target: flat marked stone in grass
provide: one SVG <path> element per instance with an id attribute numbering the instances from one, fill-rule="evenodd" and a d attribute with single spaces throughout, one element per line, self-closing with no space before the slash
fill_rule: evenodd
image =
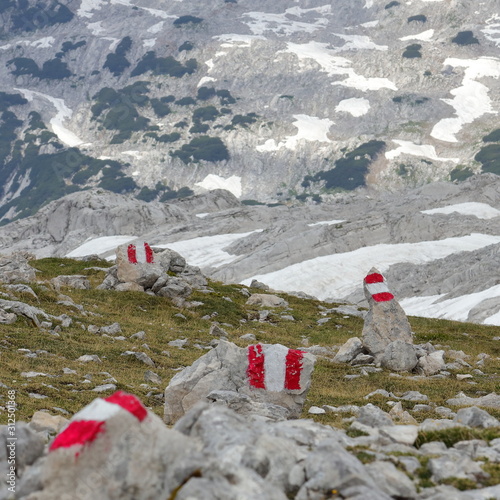
<path id="1" fill-rule="evenodd" d="M 97 362 L 101 363 L 102 362 L 100 358 L 96 355 L 90 355 L 86 354 L 88 355 L 83 355 L 78 358 L 77 361 L 86 362 Z"/>
<path id="2" fill-rule="evenodd" d="M 308 411 L 309 414 L 317 415 L 326 413 L 326 410 L 317 406 L 311 406 Z"/>
<path id="3" fill-rule="evenodd" d="M 271 294 L 252 294 L 245 303 L 248 305 L 256 305 L 262 307 L 288 307 L 288 302 L 284 299 L 278 296 Z"/>
<path id="4" fill-rule="evenodd" d="M 128 351 L 126 351 L 120 355 L 125 356 L 131 356 L 136 358 L 137 360 L 142 362 L 150 366 L 155 366 L 155 364 L 153 361 L 146 353 L 142 352 Z"/>
<path id="5" fill-rule="evenodd" d="M 48 374 L 41 372 L 30 371 L 28 372 L 23 372 L 21 373 L 21 377 L 27 378 L 31 378 L 40 376 L 44 376 L 44 377 L 48 376 Z"/>
<path id="6" fill-rule="evenodd" d="M 115 391 L 116 389 L 116 385 L 114 384 L 105 384 L 97 386 L 93 389 L 91 390 L 94 392 L 98 392 Z"/>

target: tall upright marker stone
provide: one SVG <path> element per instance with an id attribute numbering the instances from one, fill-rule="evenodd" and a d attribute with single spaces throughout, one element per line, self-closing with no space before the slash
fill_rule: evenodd
<path id="1" fill-rule="evenodd" d="M 415 366 L 417 361 L 413 346 L 413 335 L 406 314 L 389 289 L 384 277 L 376 268 L 372 268 L 364 280 L 364 292 L 370 308 L 365 318 L 362 336 L 363 345 L 375 359 L 375 361 L 384 364 L 382 360 L 389 359 L 389 366 L 394 356 L 394 347 L 398 347 L 397 352 L 408 351 L 405 356 L 409 358 L 402 369 L 400 363 L 396 370 L 411 369 Z M 389 345 L 397 341 L 397 345 L 389 347 Z M 415 362 L 414 366 L 409 367 L 413 362 L 413 356 Z"/>

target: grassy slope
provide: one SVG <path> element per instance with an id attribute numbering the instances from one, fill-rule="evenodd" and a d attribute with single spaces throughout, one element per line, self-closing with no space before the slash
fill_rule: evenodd
<path id="1" fill-rule="evenodd" d="M 99 395 L 89 389 L 106 382 L 109 374 L 117 380 L 116 387 L 135 393 L 160 416 L 163 412 L 162 401 L 159 396 L 176 370 L 189 365 L 206 351 L 193 347 L 196 343 L 207 346 L 214 338 L 208 334 L 211 322 L 217 320 L 228 331 L 230 340 L 241 346 L 248 345 L 238 337 L 247 333 L 254 333 L 258 342 L 283 344 L 293 348 L 301 347 L 303 338 L 308 338 L 310 345 L 332 346 L 344 343 L 348 338 L 361 335 L 363 322 L 358 318 L 329 314 L 331 321 L 319 326 L 321 301 L 304 300 L 282 294 L 290 304 L 286 314 L 292 314 L 296 321 L 279 318 L 283 310 L 272 311 L 272 323 L 250 320 L 258 315 L 258 309 L 244 305 L 247 299 L 240 291 L 242 286 L 211 283 L 215 293 L 209 294 L 195 293 L 192 298 L 205 304 L 191 310 L 180 310 L 172 306 L 170 300 L 141 293 L 92 290 L 61 290 L 84 308 L 85 313 L 56 303 L 58 294 L 42 282 L 61 274 L 87 274 L 94 288 L 105 277 L 102 271 L 84 270 L 92 266 L 103 266 L 102 262 L 82 262 L 65 259 L 42 259 L 31 264 L 39 270 L 39 283 L 32 286 L 39 298 L 17 294 L 20 300 L 40 308 L 53 315 L 68 314 L 74 322 L 55 336 L 48 331 L 39 330 L 22 317 L 14 325 L 0 325 L 0 381 L 17 390 L 18 419 L 29 420 L 36 410 L 62 408 L 72 414 Z M 359 373 L 359 369 L 318 359 L 304 414 L 311 405 L 367 404 L 364 395 L 381 388 L 399 394 L 409 390 L 417 390 L 425 394 L 438 405 L 445 405 L 446 400 L 461 391 L 473 397 L 500 390 L 500 343 L 491 339 L 500 333 L 500 328 L 410 317 L 417 343 L 431 342 L 436 346 L 464 351 L 473 357 L 469 362 L 474 365 L 476 355 L 484 352 L 491 356 L 481 368 L 485 376 L 475 376 L 471 381 L 459 381 L 454 376 L 444 379 L 420 379 L 392 376 L 386 371 L 346 381 L 344 375 Z M 130 357 L 120 355 L 127 350 L 145 351 L 157 365 L 153 370 L 164 379 L 161 386 L 145 385 L 144 374 L 150 367 Z M 118 321 L 127 340 L 121 341 L 90 333 L 85 329 L 90 324 L 104 326 Z M 342 426 L 339 416 L 329 414 L 313 418 L 324 423 Z M 97 354 L 103 363 L 83 363 L 75 360 L 83 354 Z M 168 346 L 167 342 L 180 338 L 189 338 L 189 345 L 182 349 Z M 49 353 L 30 359 L 19 349 L 45 350 Z M 20 374 L 27 371 L 44 372 L 52 377 L 25 378 Z M 439 416 L 433 413 L 414 413 L 417 420 Z M 128 338 L 140 330 L 147 332 L 144 340 Z M 28 393 L 37 393 L 49 397 L 44 399 L 33 399 Z M 92 374 L 92 384 L 82 383 L 86 374 Z M 389 409 L 384 400 L 373 398 L 385 410 Z M 212 320 L 202 319 L 206 314 L 219 313 Z M 74 369 L 76 374 L 63 374 L 62 368 Z M 500 411 L 488 410 L 499 419 Z M 464 369 L 459 373 L 469 373 L 472 369 Z M 176 317 L 180 312 L 187 318 Z"/>

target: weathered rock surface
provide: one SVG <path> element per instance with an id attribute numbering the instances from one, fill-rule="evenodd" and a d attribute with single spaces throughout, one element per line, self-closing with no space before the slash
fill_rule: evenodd
<path id="1" fill-rule="evenodd" d="M 400 341 L 406 344 L 413 344 L 413 337 L 410 325 L 405 313 L 393 295 L 389 290 L 385 282 L 383 275 L 376 269 L 372 268 L 368 274 L 364 281 L 364 289 L 366 300 L 368 301 L 370 308 L 365 318 L 362 335 L 363 346 L 374 356 L 376 361 L 380 361 L 383 357 L 388 345 L 396 341 Z M 416 365 L 417 361 L 415 358 L 415 363 L 412 368 Z M 391 354 L 387 354 L 389 359 Z"/>
<path id="2" fill-rule="evenodd" d="M 36 280 L 36 270 L 29 265 L 29 261 L 35 257 L 27 252 L 18 252 L 10 255 L 4 254 L 0 255 L 0 283 L 29 283 Z"/>
<path id="3" fill-rule="evenodd" d="M 212 391 L 229 391 L 247 396 L 254 402 L 279 406 L 285 408 L 287 417 L 298 417 L 310 386 L 315 357 L 308 353 L 300 353 L 292 370 L 286 369 L 288 352 L 293 357 L 297 351 L 292 351 L 281 345 L 255 345 L 244 349 L 224 340 L 220 340 L 217 347 L 198 359 L 194 364 L 175 375 L 165 390 L 165 409 L 164 418 L 167 423 L 173 423 L 183 415 L 199 401 L 204 401 L 212 392 L 212 399 L 221 402 L 227 400 L 229 404 L 240 396 L 235 395 L 229 399 L 222 397 L 215 399 Z M 238 403 L 248 413 L 247 400 Z M 287 373 L 291 373 L 292 382 L 288 385 Z M 275 413 L 266 409 L 266 414 Z"/>

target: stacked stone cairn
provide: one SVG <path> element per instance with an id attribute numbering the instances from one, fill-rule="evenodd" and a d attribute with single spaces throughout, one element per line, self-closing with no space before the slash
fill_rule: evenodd
<path id="1" fill-rule="evenodd" d="M 335 362 L 351 363 L 356 365 L 374 364 L 395 372 L 414 371 L 423 375 L 432 375 L 440 371 L 444 366 L 443 351 L 438 351 L 430 344 L 414 345 L 411 327 L 404 311 L 389 288 L 383 275 L 376 268 L 372 268 L 364 279 L 363 283 L 365 296 L 369 306 L 369 310 L 365 317 L 362 335 L 362 339 L 355 337 L 348 340 L 339 350 L 334 359 Z"/>

